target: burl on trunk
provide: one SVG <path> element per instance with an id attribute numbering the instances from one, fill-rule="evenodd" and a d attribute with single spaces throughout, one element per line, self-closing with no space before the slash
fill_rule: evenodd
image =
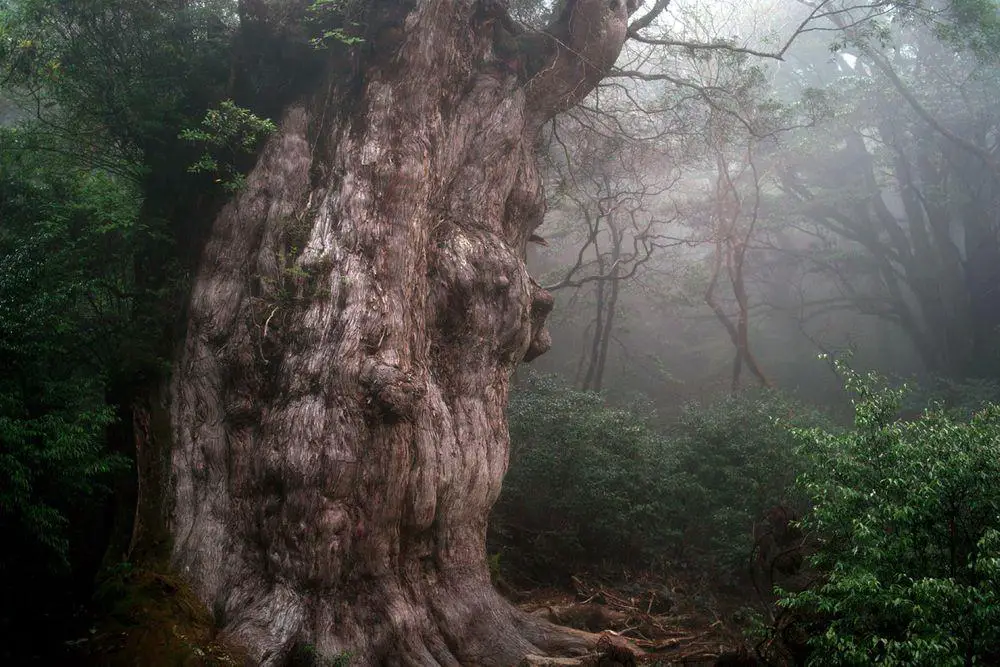
<path id="1" fill-rule="evenodd" d="M 353 664 L 511 665 L 528 652 L 583 649 L 587 641 L 525 617 L 502 600 L 491 587 L 484 554 L 486 520 L 507 466 L 509 443 L 504 411 L 514 365 L 545 350 L 549 340 L 542 326 L 553 300 L 531 280 L 523 262 L 526 239 L 543 218 L 544 204 L 533 151 L 542 124 L 586 95 L 613 64 L 625 39 L 630 6 L 614 0 L 572 0 L 547 32 L 513 37 L 519 48 L 535 50 L 515 68 L 494 46 L 511 24 L 498 7 L 470 0 L 423 0 L 396 9 L 397 26 L 374 34 L 351 85 L 330 83 L 287 109 L 241 193 L 218 216 L 195 279 L 185 343 L 176 364 L 171 392 L 174 565 L 214 612 L 225 633 L 264 665 L 282 664 L 297 645 L 310 645 L 327 657 L 349 650 Z"/>

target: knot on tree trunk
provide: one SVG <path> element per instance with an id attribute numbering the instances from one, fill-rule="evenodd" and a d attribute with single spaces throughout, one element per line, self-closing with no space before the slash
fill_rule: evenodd
<path id="1" fill-rule="evenodd" d="M 426 385 L 411 373 L 402 370 L 396 366 L 384 363 L 378 360 L 370 359 L 364 363 L 360 379 L 361 383 L 377 406 L 397 419 L 411 419 L 426 392 Z"/>
<path id="2" fill-rule="evenodd" d="M 524 361 L 528 362 L 543 354 L 550 349 L 552 342 L 550 334 L 544 325 L 547 317 L 554 305 L 554 296 L 531 278 L 532 297 L 530 313 L 531 329 L 531 341 L 524 357 Z"/>

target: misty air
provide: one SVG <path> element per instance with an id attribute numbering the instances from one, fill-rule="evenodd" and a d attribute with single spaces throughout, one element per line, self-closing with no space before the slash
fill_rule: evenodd
<path id="1" fill-rule="evenodd" d="M 0 0 L 0 579 L 0 663 L 13 666 L 262 667 L 968 666 L 1000 664 L 1000 4 L 991 0 Z"/>

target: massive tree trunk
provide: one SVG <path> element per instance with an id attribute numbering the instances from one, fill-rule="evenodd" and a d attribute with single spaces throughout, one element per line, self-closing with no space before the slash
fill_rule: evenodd
<path id="1" fill-rule="evenodd" d="M 185 344 L 173 371 L 173 564 L 214 612 L 225 634 L 265 665 L 284 663 L 297 644 L 310 644 L 324 656 L 350 650 L 354 664 L 510 665 L 527 652 L 582 649 L 586 640 L 529 619 L 505 603 L 491 587 L 484 554 L 486 521 L 506 468 L 509 442 L 504 413 L 512 370 L 549 346 L 543 323 L 553 299 L 530 279 L 523 262 L 526 238 L 542 220 L 544 203 L 534 157 L 536 135 L 543 123 L 587 94 L 612 65 L 624 41 L 630 7 L 608 0 L 571 0 L 550 31 L 515 39 L 534 51 L 514 68 L 493 51 L 505 23 L 497 8 L 468 0 L 422 0 L 411 5 L 387 4 L 393 25 L 373 25 L 356 78 L 344 85 L 331 79 L 286 110 L 242 192 L 218 216 L 195 279 Z"/>

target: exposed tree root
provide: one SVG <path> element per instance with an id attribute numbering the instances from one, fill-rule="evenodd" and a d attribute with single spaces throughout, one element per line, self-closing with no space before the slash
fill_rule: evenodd
<path id="1" fill-rule="evenodd" d="M 420 665 L 506 667 L 519 663 L 527 654 L 578 656 L 594 651 L 600 635 L 561 626 L 512 606 L 493 589 L 486 577 L 455 573 L 450 576 L 427 577 L 421 580 L 386 581 L 366 588 L 355 600 L 312 599 L 307 606 L 305 597 L 291 600 L 289 591 L 278 588 L 246 608 L 245 618 L 232 618 L 224 634 L 229 641 L 247 647 L 254 662 L 263 665 L 281 665 L 305 643 L 317 654 L 329 658 L 349 653 L 352 665 Z"/>

